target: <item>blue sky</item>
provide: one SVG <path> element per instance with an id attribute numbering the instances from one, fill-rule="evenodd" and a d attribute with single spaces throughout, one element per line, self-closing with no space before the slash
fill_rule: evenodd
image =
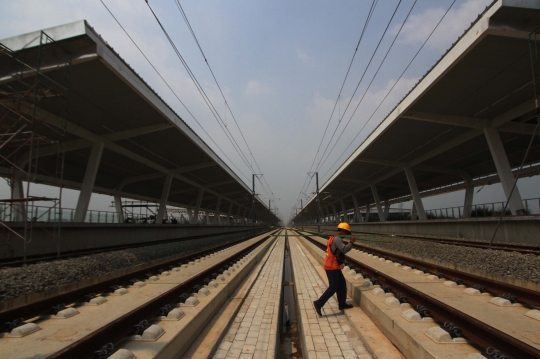
<path id="1" fill-rule="evenodd" d="M 363 37 L 334 115 L 330 116 L 373 0 L 339 1 L 243 1 L 180 1 L 233 112 L 225 111 L 225 104 L 197 47 L 173 0 L 150 0 L 150 4 L 245 153 L 249 153 L 232 119 L 234 114 L 273 195 L 264 187 L 260 192 L 265 202 L 270 196 L 285 220 L 294 206 L 329 120 L 329 135 L 338 123 L 338 115 L 344 115 L 336 137 L 350 118 L 350 124 L 319 171 L 321 186 L 419 79 L 492 1 L 488 0 L 457 0 L 443 22 L 412 65 L 367 125 L 367 120 L 450 5 L 453 0 L 418 0 L 378 75 L 368 90 L 368 85 L 415 0 L 379 0 Z M 144 0 L 103 0 L 169 83 L 219 147 L 218 149 L 160 79 L 119 27 L 99 0 L 46 1 L 28 0 L 3 0 L 0 16 L 0 39 L 85 18 L 95 29 L 235 171 L 250 186 L 252 170 L 239 157 L 210 112 L 163 35 Z M 435 208 L 462 204 L 462 194 L 456 194 L 427 200 L 426 208 Z M 399 7 L 347 112 L 343 113 L 398 3 Z M 498 185 L 480 191 L 474 202 L 479 203 L 504 199 Z M 524 198 L 538 196 L 532 188 L 537 179 L 520 181 Z M 108 196 L 93 195 L 91 209 L 105 208 L 111 203 Z M 68 191 L 65 207 L 75 207 L 77 191 Z M 365 97 L 352 118 L 351 114 L 365 92 Z M 5 185 L 0 187 L 0 193 L 5 197 L 9 193 Z M 36 186 L 36 190 L 46 193 L 48 189 Z M 323 150 L 329 138 L 328 133 L 323 142 Z"/>

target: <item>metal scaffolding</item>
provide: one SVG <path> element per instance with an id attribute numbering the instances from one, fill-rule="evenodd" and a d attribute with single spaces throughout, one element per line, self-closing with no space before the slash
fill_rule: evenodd
<path id="1" fill-rule="evenodd" d="M 0 43 L 0 164 L 8 165 L 10 172 L 6 179 L 11 188 L 11 199 L 0 200 L 0 224 L 2 228 L 0 234 L 3 244 L 9 246 L 12 238 L 24 241 L 24 259 L 26 259 L 26 247 L 32 240 L 33 228 L 38 227 L 57 239 L 57 253 L 60 254 L 59 242 L 62 218 L 61 206 L 62 198 L 62 185 L 64 166 L 64 147 L 66 131 L 54 128 L 43 121 L 44 115 L 40 114 L 39 108 L 43 102 L 54 105 L 56 115 L 64 119 L 68 108 L 69 89 L 71 74 L 71 54 L 42 31 L 37 45 L 20 51 L 15 52 Z M 35 183 L 40 172 L 39 160 L 43 152 L 55 154 L 55 173 L 46 172 L 47 175 L 60 180 L 59 193 L 57 198 L 31 196 L 31 183 Z M 53 224 L 52 230 L 39 225 L 45 216 L 52 219 Z M 35 202 L 46 202 L 47 206 L 36 207 Z"/>

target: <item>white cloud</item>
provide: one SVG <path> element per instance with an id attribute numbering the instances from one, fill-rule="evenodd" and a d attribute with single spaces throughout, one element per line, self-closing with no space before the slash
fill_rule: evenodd
<path id="1" fill-rule="evenodd" d="M 462 35 L 463 31 L 469 28 L 470 24 L 492 1 L 490 0 L 468 0 L 459 7 L 451 9 L 426 46 L 441 50 L 445 50 Z M 444 14 L 448 8 L 441 7 L 427 8 L 422 12 L 411 15 L 401 31 L 398 41 L 404 44 L 422 44 L 426 39 Z M 401 24 L 397 24 L 392 29 L 393 34 L 397 33 Z"/>
<path id="2" fill-rule="evenodd" d="M 271 88 L 263 84 L 262 84 L 256 80 L 250 80 L 247 85 L 245 93 L 249 96 L 261 96 L 269 94 L 271 92 Z"/>
<path id="3" fill-rule="evenodd" d="M 311 64 L 313 63 L 313 59 L 303 50 L 302 49 L 298 49 L 296 50 L 297 56 L 297 58 L 302 62 L 306 64 Z"/>

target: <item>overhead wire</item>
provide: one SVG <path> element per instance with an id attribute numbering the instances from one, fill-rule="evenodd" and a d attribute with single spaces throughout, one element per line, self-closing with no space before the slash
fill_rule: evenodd
<path id="1" fill-rule="evenodd" d="M 426 44 L 452 8 L 457 0 L 453 0 L 450 6 L 443 15 L 421 46 L 416 53 L 407 66 L 403 71 L 396 82 L 393 85 L 386 94 L 384 98 L 379 102 L 379 104 L 365 123 L 342 153 L 323 175 L 323 177 L 327 175 L 343 156 L 350 147 L 358 137 L 366 126 L 371 120 L 375 114 L 388 97 L 389 95 L 417 57 Z"/>
<path id="2" fill-rule="evenodd" d="M 245 179 L 249 181 L 248 178 L 236 165 L 227 155 L 224 151 L 214 140 L 208 133 L 202 125 L 181 99 L 178 95 L 153 64 L 132 37 L 104 2 L 103 0 L 99 0 L 116 22 L 128 37 L 141 54 L 146 60 L 161 79 L 181 104 L 193 119 L 199 126 L 212 142 L 239 172 Z"/>
<path id="3" fill-rule="evenodd" d="M 345 109 L 341 115 L 341 117 L 321 157 L 317 166 L 319 168 L 321 162 L 325 155 L 328 148 L 338 129 L 340 124 L 353 100 L 355 95 L 367 72 L 386 34 L 398 10 L 402 0 L 400 0 L 393 13 L 375 49 L 372 54 L 371 58 L 366 66 L 362 75 Z M 346 124 L 348 125 L 350 121 Z"/>
<path id="4" fill-rule="evenodd" d="M 234 115 L 218 81 L 203 50 L 197 37 L 181 4 L 179 0 L 175 0 L 175 3 L 183 18 L 194 40 L 197 45 L 212 76 L 214 80 L 225 103 L 226 109 L 228 109 L 249 152 L 259 172 L 262 172 L 245 137 Z M 266 183 L 268 193 L 272 192 L 265 178 L 263 179 Z M 264 188 L 264 185 L 261 181 L 261 184 Z M 225 113 L 226 116 L 226 110 Z"/>
<path id="5" fill-rule="evenodd" d="M 190 77 L 194 83 L 198 91 L 201 95 L 207 106 L 210 110 L 212 114 L 231 143 L 236 151 L 242 159 L 247 166 L 253 170 L 253 169 L 249 161 L 232 135 L 228 130 L 226 126 L 224 129 L 223 123 L 224 123 L 218 112 L 202 87 L 193 73 L 185 60 L 176 46 L 174 42 L 157 16 L 148 2 L 146 2 L 152 14 L 169 42 L 175 53 L 181 62 Z"/>
<path id="6" fill-rule="evenodd" d="M 343 89 L 349 74 L 357 52 L 371 18 L 372 15 L 377 4 L 378 0 L 373 0 L 365 22 L 358 41 L 354 51 L 339 92 L 335 103 L 325 129 L 312 163 L 308 172 L 312 172 L 313 167 L 318 157 L 319 152 L 321 147 L 324 142 L 324 138 L 327 132 L 328 128 L 333 116 L 335 109 L 339 102 L 341 95 Z M 307 174 L 304 183 L 301 188 L 300 193 L 295 203 L 295 208 L 297 208 L 299 202 L 302 194 L 306 188 L 306 184 L 311 177 Z M 311 180 L 308 182 L 311 183 Z M 307 186 L 309 187 L 309 183 Z"/>
<path id="7" fill-rule="evenodd" d="M 339 141 L 343 135 L 346 129 L 350 123 L 356 112 L 363 101 L 372 84 L 386 60 L 396 41 L 403 28 L 414 8 L 418 0 L 415 0 L 407 15 L 405 19 L 401 25 L 385 55 L 371 80 L 363 94 L 355 109 L 349 118 L 349 119 L 345 126 L 342 130 L 340 134 L 334 143 L 334 144 L 327 156 L 318 166 L 320 169 L 328 159 L 330 155 Z"/>

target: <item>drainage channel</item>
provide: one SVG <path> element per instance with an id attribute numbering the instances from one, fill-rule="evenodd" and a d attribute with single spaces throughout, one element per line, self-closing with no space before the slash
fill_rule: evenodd
<path id="1" fill-rule="evenodd" d="M 287 230 L 285 236 L 284 268 L 283 273 L 283 286 L 281 307 L 282 315 L 280 337 L 280 343 L 279 358 L 303 358 L 301 339 L 298 325 L 299 321 L 297 315 L 296 291 L 294 286 L 289 244 Z"/>

